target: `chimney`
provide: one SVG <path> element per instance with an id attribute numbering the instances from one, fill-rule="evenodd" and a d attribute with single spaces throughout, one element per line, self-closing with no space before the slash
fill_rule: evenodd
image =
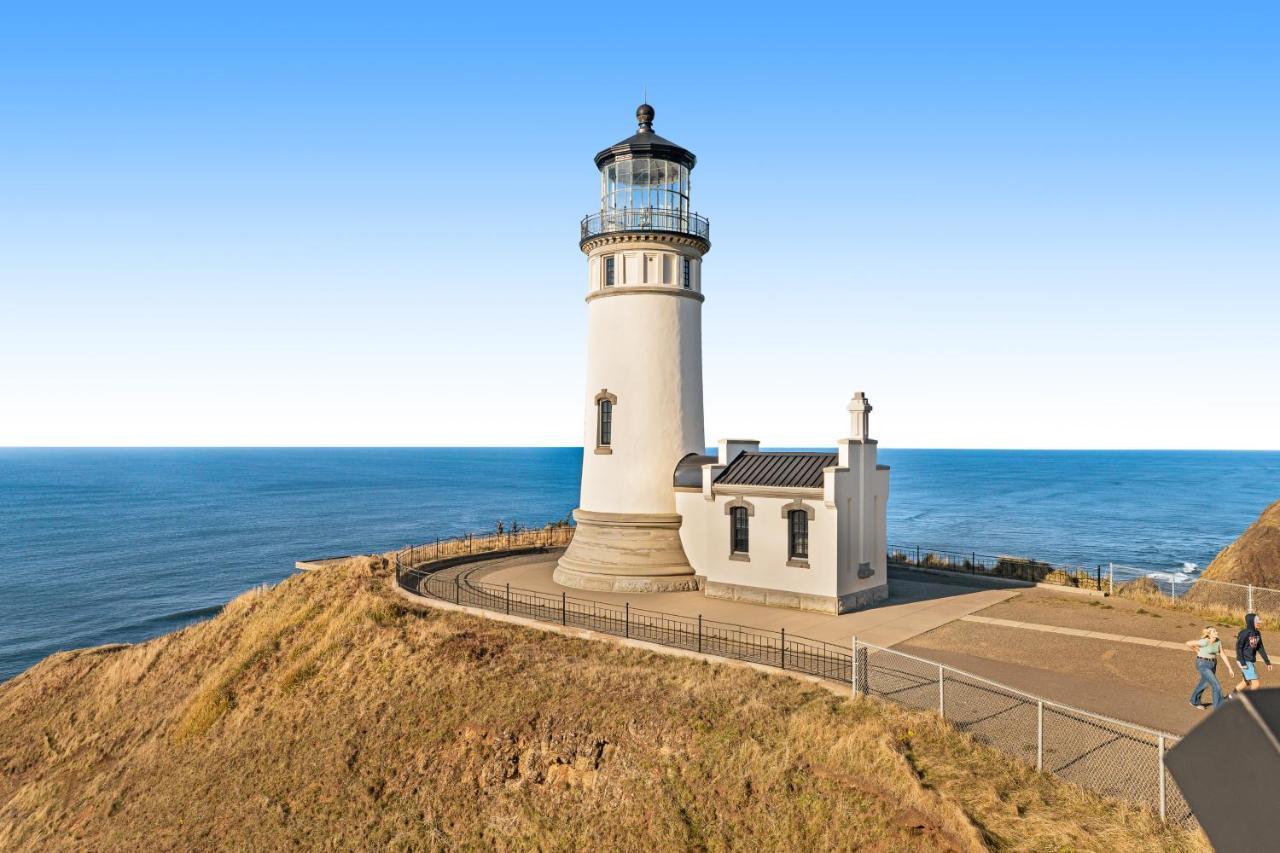
<path id="1" fill-rule="evenodd" d="M 869 415 L 873 409 L 863 391 L 857 391 L 846 408 L 851 414 L 851 439 L 860 442 L 869 440 Z"/>

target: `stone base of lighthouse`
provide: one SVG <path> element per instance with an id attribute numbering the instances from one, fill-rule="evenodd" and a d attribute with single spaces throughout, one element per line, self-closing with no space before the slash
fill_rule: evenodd
<path id="1" fill-rule="evenodd" d="M 699 581 L 684 552 L 679 533 L 682 516 L 675 514 L 624 514 L 595 512 L 578 509 L 573 512 L 576 523 L 573 539 L 554 571 L 553 581 L 564 586 L 585 590 L 630 593 L 686 591 L 699 589 Z"/>

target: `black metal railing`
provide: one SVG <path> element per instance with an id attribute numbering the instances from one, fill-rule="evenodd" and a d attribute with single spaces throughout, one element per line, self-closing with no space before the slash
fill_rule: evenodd
<path id="1" fill-rule="evenodd" d="M 659 208 L 626 208 L 628 209 L 606 210 L 585 216 L 581 222 L 581 239 L 585 240 L 601 234 L 630 231 L 655 231 L 688 234 L 709 242 L 709 221 L 698 214 Z"/>
<path id="2" fill-rule="evenodd" d="M 1109 577 L 1102 565 L 1089 566 L 1062 564 L 1018 556 L 981 554 L 975 551 L 952 550 L 911 545 L 888 544 L 887 559 L 890 567 L 922 568 L 1074 587 L 1101 591 L 1106 589 Z"/>
<path id="3" fill-rule="evenodd" d="M 544 622 L 578 627 L 616 636 L 795 671 L 848 684 L 852 675 L 851 650 L 803 636 L 709 620 L 700 615 L 687 616 L 575 597 L 469 580 L 458 572 L 442 575 L 443 569 L 453 567 L 413 566 L 407 553 L 396 554 L 396 582 L 406 591 L 461 605 L 532 618 Z"/>

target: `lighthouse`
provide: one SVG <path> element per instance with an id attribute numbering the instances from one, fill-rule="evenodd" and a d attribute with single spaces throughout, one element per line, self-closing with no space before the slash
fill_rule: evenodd
<path id="1" fill-rule="evenodd" d="M 600 209 L 581 220 L 579 249 L 587 256 L 588 282 L 586 297 L 588 324 L 582 481 L 575 536 L 555 569 L 554 581 L 573 588 L 625 592 L 697 590 L 698 580 L 682 545 L 672 474 L 682 459 L 705 452 L 701 350 L 702 260 L 710 248 L 709 222 L 691 209 L 690 175 L 697 161 L 693 153 L 653 131 L 655 109 L 644 103 L 636 110 L 637 132 L 598 153 L 594 159 L 600 175 Z"/>

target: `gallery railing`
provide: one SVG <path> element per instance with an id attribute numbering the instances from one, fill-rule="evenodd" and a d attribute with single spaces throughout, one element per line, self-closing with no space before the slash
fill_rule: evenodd
<path id="1" fill-rule="evenodd" d="M 607 233 L 627 231 L 656 231 L 688 234 L 709 241 L 709 221 L 698 214 L 660 208 L 627 208 L 614 210 L 607 210 L 585 216 L 581 222 L 581 240 Z"/>
<path id="2" fill-rule="evenodd" d="M 798 672 L 850 686 L 855 695 L 872 695 L 918 709 L 933 710 L 977 739 L 1091 789 L 1152 808 L 1165 819 L 1189 825 L 1195 820 L 1163 763 L 1163 753 L 1177 741 L 1177 737 L 1045 700 L 946 666 L 853 639 L 849 648 L 789 633 L 634 607 L 628 602 L 618 604 L 477 581 L 465 576 L 454 553 L 463 542 L 472 555 L 504 551 L 505 542 L 489 538 L 454 541 L 441 557 L 439 546 L 414 546 L 395 555 L 396 582 L 408 592 L 467 606 Z M 572 527 L 566 531 L 530 531 L 527 547 L 536 547 L 540 534 L 549 541 L 572 536 Z M 478 550 L 476 544 L 499 546 Z"/>

